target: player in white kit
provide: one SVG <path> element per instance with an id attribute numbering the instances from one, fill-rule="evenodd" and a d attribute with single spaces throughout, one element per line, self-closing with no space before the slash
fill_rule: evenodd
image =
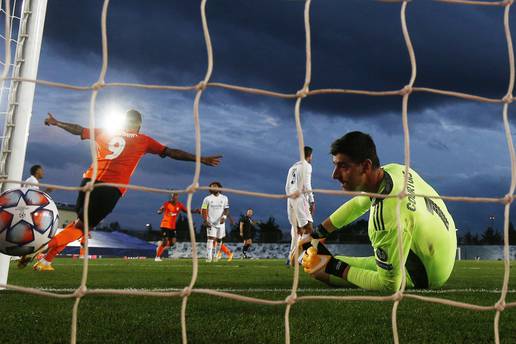
<path id="1" fill-rule="evenodd" d="M 223 188 L 220 182 L 212 182 L 210 185 L 210 195 L 205 197 L 203 201 L 201 210 L 203 219 L 207 228 L 207 262 L 211 262 L 215 253 L 216 260 L 217 258 L 216 247 L 217 249 L 217 243 L 221 241 L 226 235 L 225 230 L 225 222 L 229 212 L 229 204 L 228 199 L 225 195 L 221 194 L 219 190 L 211 189 L 212 187 Z M 228 259 L 232 256 L 231 251 L 228 255 Z M 221 242 L 221 250 L 223 245 Z"/>
<path id="2" fill-rule="evenodd" d="M 302 193 L 298 198 L 287 198 L 287 207 L 288 219 L 291 225 L 291 244 L 289 258 L 287 261 L 287 265 L 291 263 L 290 258 L 294 252 L 296 245 L 296 237 L 306 232 L 311 234 L 313 221 L 312 214 L 315 208 L 315 200 L 312 192 L 305 193 L 305 191 L 312 189 L 311 184 L 312 165 L 311 167 L 313 149 L 308 146 L 304 147 L 305 160 L 299 161 L 290 167 L 286 181 L 285 190 L 286 194 L 291 194 L 298 191 Z"/>

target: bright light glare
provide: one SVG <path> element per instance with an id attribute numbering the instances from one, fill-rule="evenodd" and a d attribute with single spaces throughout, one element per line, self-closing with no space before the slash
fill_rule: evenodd
<path id="1" fill-rule="evenodd" d="M 122 131 L 125 127 L 126 115 L 125 111 L 116 105 L 112 104 L 105 109 L 101 123 L 102 123 L 102 127 L 110 133 L 114 133 Z"/>

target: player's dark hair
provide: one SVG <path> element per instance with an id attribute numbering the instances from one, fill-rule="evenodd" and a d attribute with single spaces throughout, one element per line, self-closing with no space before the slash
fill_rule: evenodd
<path id="1" fill-rule="evenodd" d="M 223 187 L 221 183 L 217 181 L 214 181 L 209 184 L 210 187 L 215 185 L 216 187 L 221 188 Z"/>
<path id="2" fill-rule="evenodd" d="M 331 154 L 335 156 L 340 153 L 346 155 L 355 163 L 361 163 L 367 159 L 371 160 L 373 168 L 380 168 L 380 162 L 376 150 L 375 144 L 371 136 L 365 133 L 357 131 L 353 131 L 348 133 L 336 140 L 331 145 Z"/>
<path id="3" fill-rule="evenodd" d="M 304 148 L 304 152 L 305 158 L 307 158 L 311 156 L 313 151 L 312 147 L 308 146 L 305 146 Z"/>
<path id="4" fill-rule="evenodd" d="M 129 125 L 129 126 L 134 127 L 139 126 L 142 122 L 142 116 L 140 112 L 136 110 L 132 109 L 131 109 L 127 111 L 126 116 L 126 120 Z"/>
<path id="5" fill-rule="evenodd" d="M 33 176 L 35 175 L 38 170 L 42 168 L 42 166 L 38 164 L 36 165 L 31 166 L 30 170 L 30 174 Z"/>

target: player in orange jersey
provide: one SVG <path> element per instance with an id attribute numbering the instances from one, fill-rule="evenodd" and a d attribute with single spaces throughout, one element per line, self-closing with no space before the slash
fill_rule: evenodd
<path id="1" fill-rule="evenodd" d="M 82 140 L 90 139 L 94 137 L 97 149 L 98 170 L 94 184 L 99 185 L 107 183 L 129 184 L 130 178 L 143 155 L 148 153 L 158 155 L 163 158 L 167 157 L 176 160 L 195 161 L 195 155 L 176 149 L 168 148 L 150 137 L 140 133 L 142 118 L 141 114 L 135 110 L 129 110 L 126 115 L 125 128 L 115 133 L 111 133 L 105 130 L 96 128 L 93 133 L 88 129 L 76 124 L 62 122 L 57 120 L 50 112 L 45 120 L 46 126 L 56 126 L 74 135 L 80 136 Z M 78 218 L 47 243 L 41 247 L 33 254 L 22 257 L 17 265 L 23 269 L 37 254 L 47 251 L 46 256 L 34 265 L 34 269 L 38 271 L 51 270 L 51 263 L 56 255 L 64 249 L 67 245 L 83 236 L 86 192 L 80 190 L 76 204 L 76 210 Z M 90 229 L 94 227 L 112 211 L 120 198 L 128 190 L 124 187 L 106 186 L 93 188 L 90 194 L 88 212 L 88 223 Z M 222 155 L 201 157 L 201 163 L 210 166 L 217 166 L 220 162 Z M 93 163 L 84 174 L 81 186 L 85 186 L 91 182 L 93 177 Z"/>
<path id="2" fill-rule="evenodd" d="M 172 193 L 170 200 L 164 202 L 162 206 L 158 209 L 157 214 L 163 214 L 162 220 L 160 225 L 162 236 L 161 244 L 157 247 L 155 261 L 161 261 L 161 255 L 165 249 L 173 247 L 176 242 L 176 225 L 178 216 L 181 211 L 187 213 L 187 208 L 178 200 L 179 196 L 178 193 Z M 200 213 L 200 209 L 193 209 L 191 213 Z"/>

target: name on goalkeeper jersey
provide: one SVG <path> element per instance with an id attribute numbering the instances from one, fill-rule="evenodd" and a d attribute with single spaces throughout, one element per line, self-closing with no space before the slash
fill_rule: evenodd
<path id="1" fill-rule="evenodd" d="M 416 192 L 414 184 L 414 180 L 412 175 L 409 171 L 408 176 L 407 185 L 408 201 L 406 206 L 408 210 L 416 212 L 416 198 L 415 194 Z M 403 172 L 402 170 L 403 174 L 405 174 L 404 170 Z"/>

